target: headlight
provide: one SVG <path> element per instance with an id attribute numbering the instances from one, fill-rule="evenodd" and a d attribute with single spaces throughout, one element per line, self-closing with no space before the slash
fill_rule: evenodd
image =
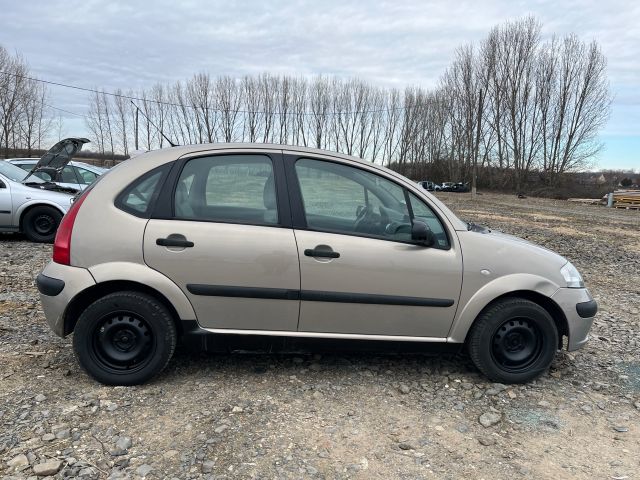
<path id="1" fill-rule="evenodd" d="M 580 274 L 576 268 L 569 262 L 561 268 L 560 272 L 564 278 L 567 283 L 567 288 L 584 288 L 584 283 L 582 278 Z"/>

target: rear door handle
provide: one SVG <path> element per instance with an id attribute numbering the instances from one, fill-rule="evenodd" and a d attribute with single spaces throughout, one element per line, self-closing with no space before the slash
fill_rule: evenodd
<path id="1" fill-rule="evenodd" d="M 172 234 L 165 238 L 160 238 L 156 239 L 156 244 L 160 246 L 171 247 L 176 247 L 189 248 L 194 247 L 194 243 L 192 241 L 188 241 L 184 235 L 180 234 Z"/>
<path id="2" fill-rule="evenodd" d="M 329 250 L 307 249 L 305 249 L 304 254 L 309 257 L 315 257 L 334 258 L 338 258 L 340 257 L 340 253 Z"/>

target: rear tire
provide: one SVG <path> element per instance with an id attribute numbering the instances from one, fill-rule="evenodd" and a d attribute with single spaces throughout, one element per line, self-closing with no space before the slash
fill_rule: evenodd
<path id="1" fill-rule="evenodd" d="M 507 383 L 526 383 L 547 371 L 553 360 L 558 346 L 558 332 L 553 319 L 545 309 L 532 301 L 520 298 L 506 298 L 496 302 L 483 311 L 476 320 L 469 333 L 468 348 L 471 358 L 479 370 L 494 382 Z"/>
<path id="2" fill-rule="evenodd" d="M 28 211 L 24 216 L 22 222 L 22 228 L 27 238 L 31 241 L 41 243 L 52 243 L 55 238 L 56 232 L 62 218 L 62 214 L 55 208 L 47 206 L 36 206 Z"/>
<path id="3" fill-rule="evenodd" d="M 152 296 L 132 291 L 111 293 L 95 301 L 79 317 L 73 336 L 73 345 L 77 360 L 85 371 L 96 380 L 107 385 L 136 385 L 146 382 L 164 369 L 173 355 L 177 340 L 176 328 L 172 316 L 164 305 Z"/>

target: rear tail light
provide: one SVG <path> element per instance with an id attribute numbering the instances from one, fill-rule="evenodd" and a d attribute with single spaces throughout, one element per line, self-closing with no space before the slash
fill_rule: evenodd
<path id="1" fill-rule="evenodd" d="M 80 196 L 76 198 L 67 212 L 63 217 L 57 231 L 54 242 L 52 258 L 54 262 L 65 265 L 70 265 L 71 249 L 71 238 L 74 224 L 79 210 L 82 204 L 88 195 L 90 188 L 87 188 Z"/>

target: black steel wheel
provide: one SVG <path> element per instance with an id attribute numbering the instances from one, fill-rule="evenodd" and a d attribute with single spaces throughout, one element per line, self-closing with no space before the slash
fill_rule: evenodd
<path id="1" fill-rule="evenodd" d="M 35 242 L 50 243 L 55 239 L 56 232 L 62 218 L 62 214 L 55 208 L 48 206 L 37 206 L 27 211 L 22 220 L 22 228 L 28 239 Z"/>
<path id="2" fill-rule="evenodd" d="M 537 361 L 542 351 L 542 336 L 539 329 L 532 319 L 526 318 L 515 318 L 506 321 L 496 329 L 492 339 L 492 347 L 491 352 L 494 360 L 500 367 L 506 371 L 515 372 L 526 370 Z"/>
<path id="3" fill-rule="evenodd" d="M 133 371 L 143 368 L 152 357 L 155 347 L 155 340 L 152 330 L 144 319 L 131 312 L 116 312 L 102 318 L 97 322 L 92 335 L 93 343 L 93 351 L 98 362 L 106 369 L 117 371 Z"/>
<path id="4" fill-rule="evenodd" d="M 558 347 L 558 332 L 553 318 L 543 307 L 532 301 L 520 298 L 505 298 L 493 303 L 480 314 L 474 323 L 468 335 L 467 346 L 471 357 L 478 369 L 493 381 L 504 383 L 522 383 L 532 380 L 547 370 L 552 362 Z"/>
<path id="5" fill-rule="evenodd" d="M 102 383 L 110 385 L 133 385 L 145 382 L 160 372 L 168 363 L 175 349 L 176 341 L 176 329 L 173 319 L 165 306 L 152 296 L 136 292 L 116 292 L 96 300 L 82 313 L 75 328 L 73 342 L 75 353 L 81 366 L 94 378 Z"/>

